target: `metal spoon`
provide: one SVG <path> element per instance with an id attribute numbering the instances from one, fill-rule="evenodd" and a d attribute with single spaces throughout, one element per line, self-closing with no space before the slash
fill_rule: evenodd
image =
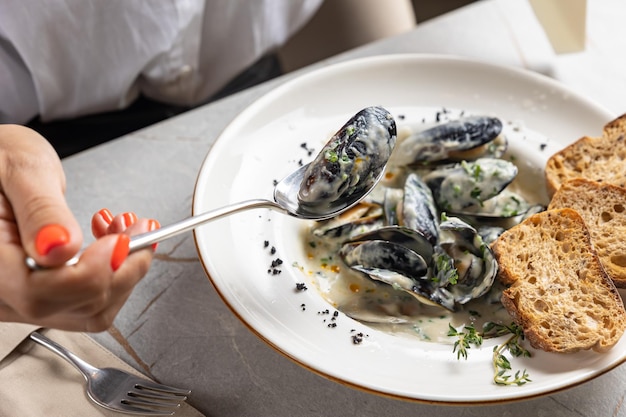
<path id="1" fill-rule="evenodd" d="M 359 193 L 355 193 L 344 198 L 339 199 L 322 208 L 312 209 L 300 203 L 298 199 L 298 193 L 308 164 L 306 164 L 283 179 L 274 188 L 274 201 L 263 199 L 254 199 L 236 203 L 192 216 L 156 230 L 131 237 L 129 246 L 131 252 L 146 248 L 156 243 L 193 229 L 205 223 L 242 211 L 258 208 L 269 208 L 300 219 L 313 220 L 324 220 L 335 216 L 357 204 L 369 193 L 383 176 L 382 171 L 376 181 L 368 188 Z M 31 270 L 47 269 L 37 264 L 33 258 L 27 256 L 26 263 Z M 77 264 L 80 253 L 66 262 L 66 266 Z"/>

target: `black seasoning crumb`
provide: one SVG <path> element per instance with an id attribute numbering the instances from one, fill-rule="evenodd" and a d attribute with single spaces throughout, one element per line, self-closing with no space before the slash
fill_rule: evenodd
<path id="1" fill-rule="evenodd" d="M 269 245 L 269 241 L 265 240 L 264 243 L 264 248 L 267 248 Z"/>
<path id="2" fill-rule="evenodd" d="M 336 310 L 333 314 L 333 318 L 337 318 L 339 314 L 338 310 L 337 312 Z"/>
<path id="3" fill-rule="evenodd" d="M 273 182 L 272 180 L 273 186 L 277 186 L 278 184 L 278 180 L 274 179 Z"/>
<path id="4" fill-rule="evenodd" d="M 466 111 L 462 110 L 459 115 L 461 117 L 463 117 L 465 113 L 465 112 Z"/>
<path id="5" fill-rule="evenodd" d="M 275 268 L 279 266 L 282 265 L 283 262 L 282 259 L 278 258 L 274 260 L 273 260 L 270 267 Z"/>
<path id="6" fill-rule="evenodd" d="M 303 142 L 300 146 L 307 151 L 307 155 L 310 156 L 313 154 L 314 150 L 313 148 L 308 148 L 307 143 L 306 145 L 306 141 L 304 144 Z"/>
<path id="7" fill-rule="evenodd" d="M 270 250 L 270 252 L 273 256 L 276 252 L 276 249 L 273 245 Z"/>
<path id="8" fill-rule="evenodd" d="M 422 124 L 426 123 L 426 118 L 422 118 L 421 124 L 422 122 Z"/>
<path id="9" fill-rule="evenodd" d="M 299 160 L 298 161 L 298 166 L 302 167 L 303 165 L 303 160 L 301 159 Z"/>
<path id="10" fill-rule="evenodd" d="M 296 283 L 296 290 L 299 291 L 306 291 L 308 289 L 305 284 L 306 283 Z"/>
<path id="11" fill-rule="evenodd" d="M 437 122 L 440 122 L 441 121 L 441 117 L 442 113 L 441 112 L 437 112 L 436 114 L 436 118 L 435 118 Z"/>
<path id="12" fill-rule="evenodd" d="M 335 328 L 337 327 L 337 323 L 330 323 L 326 326 L 329 328 Z"/>
<path id="13" fill-rule="evenodd" d="M 306 306 L 304 303 L 300 305 L 301 310 L 304 311 L 306 310 Z"/>
<path id="14" fill-rule="evenodd" d="M 546 149 L 547 145 L 546 143 L 542 143 L 541 145 L 540 143 L 540 150 L 543 151 Z"/>
<path id="15" fill-rule="evenodd" d="M 362 343 L 363 339 L 366 337 L 368 337 L 368 335 L 366 335 L 361 332 L 359 332 L 355 334 L 356 330 L 354 329 L 353 329 L 349 332 L 353 334 L 351 336 L 353 344 L 357 345 L 358 344 Z"/>
<path id="16" fill-rule="evenodd" d="M 397 119 L 403 120 L 405 119 L 405 115 L 403 114 L 401 114 L 397 116 L 399 118 Z"/>
<path id="17" fill-rule="evenodd" d="M 272 275 L 277 275 L 281 273 L 283 271 L 274 268 L 274 269 L 271 270 Z"/>

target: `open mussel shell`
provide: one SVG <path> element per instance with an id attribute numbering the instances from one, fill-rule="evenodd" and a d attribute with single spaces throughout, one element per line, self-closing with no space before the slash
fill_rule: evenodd
<path id="1" fill-rule="evenodd" d="M 457 283 L 448 287 L 453 296 L 456 303 L 463 304 L 480 297 L 488 292 L 494 283 L 498 268 L 493 252 L 484 242 L 476 229 L 458 218 L 451 217 L 440 223 L 440 246 L 454 261 L 458 277 Z"/>
<path id="2" fill-rule="evenodd" d="M 449 154 L 447 160 L 440 161 L 440 163 L 445 163 L 475 160 L 481 158 L 502 158 L 505 154 L 508 148 L 508 140 L 505 134 L 501 133 L 492 141 L 478 147 L 468 150 L 454 151 Z"/>
<path id="3" fill-rule="evenodd" d="M 504 189 L 500 193 L 478 205 L 471 205 L 455 210 L 449 210 L 450 214 L 466 216 L 479 220 L 502 219 L 512 218 L 526 214 L 532 207 L 523 197 L 518 194 L 508 190 Z"/>
<path id="4" fill-rule="evenodd" d="M 406 178 L 403 188 L 387 188 L 385 192 L 383 205 L 386 224 L 391 225 L 400 225 L 417 231 L 424 235 L 427 239 L 433 245 L 437 243 L 438 230 L 438 216 L 432 193 L 428 187 L 416 173 L 410 173 Z"/>
<path id="5" fill-rule="evenodd" d="M 383 226 L 383 209 L 381 205 L 373 202 L 361 202 L 335 217 L 330 219 L 318 222 L 312 230 L 313 234 L 318 237 L 341 238 L 348 239 L 353 236 L 363 233 L 372 229 L 378 228 Z"/>
<path id="6" fill-rule="evenodd" d="M 467 208 L 477 206 L 483 206 L 485 202 L 501 193 L 515 178 L 518 172 L 517 167 L 512 163 L 503 159 L 481 158 L 474 161 L 463 161 L 459 163 L 436 168 L 423 177 L 424 182 L 430 187 L 436 203 L 440 210 L 447 212 L 464 213 Z"/>
<path id="7" fill-rule="evenodd" d="M 431 244 L 436 245 L 439 232 L 437 211 L 432 193 L 430 189 L 422 179 L 415 173 L 412 173 L 407 176 L 405 183 L 402 204 L 400 224 L 411 229 L 417 230 L 425 236 Z"/>
<path id="8" fill-rule="evenodd" d="M 400 287 L 404 289 L 411 289 L 417 281 L 427 276 L 428 268 L 428 263 L 423 257 L 405 246 L 392 242 L 380 240 L 369 240 L 367 241 L 345 243 L 340 250 L 340 255 L 345 264 L 356 270 L 367 274 L 371 277 L 391 285 Z"/>
<path id="9" fill-rule="evenodd" d="M 390 285 L 396 289 L 407 292 L 425 304 L 443 307 L 452 311 L 454 310 L 454 299 L 447 289 L 431 279 L 430 270 L 434 249 L 432 245 L 424 235 L 414 230 L 401 226 L 388 226 L 380 229 L 373 230 L 356 237 L 342 245 L 339 254 L 344 263 L 353 270 L 358 271 L 377 281 Z"/>
<path id="10" fill-rule="evenodd" d="M 310 210 L 324 211 L 329 205 L 358 199 L 371 190 L 381 177 L 396 143 L 396 123 L 391 114 L 383 107 L 367 107 L 356 114 L 330 139 L 306 170 L 298 194 L 298 201 Z"/>
<path id="11" fill-rule="evenodd" d="M 352 269 L 362 273 L 374 280 L 387 284 L 398 290 L 406 292 L 425 304 L 435 306 L 442 306 L 452 311 L 454 310 L 454 299 L 444 288 L 436 286 L 429 278 L 428 273 L 429 269 L 427 261 L 420 255 L 403 245 L 381 240 L 369 240 L 365 241 L 348 243 L 343 245 L 340 254 L 344 262 Z"/>
<path id="12" fill-rule="evenodd" d="M 433 253 L 433 247 L 425 236 L 416 230 L 401 226 L 393 225 L 375 229 L 359 235 L 344 243 L 344 245 L 349 244 L 356 244 L 374 240 L 392 242 L 395 244 L 402 245 L 420 255 L 429 263 Z"/>
<path id="13" fill-rule="evenodd" d="M 394 162 L 399 165 L 417 165 L 438 163 L 442 161 L 448 161 L 452 158 L 458 158 L 469 159 L 458 154 L 479 148 L 494 141 L 502 132 L 502 123 L 499 118 L 483 116 L 469 116 L 443 123 L 429 129 L 423 130 L 410 135 L 399 143 L 394 154 Z M 479 150 L 478 155 L 490 152 L 488 148 Z"/>

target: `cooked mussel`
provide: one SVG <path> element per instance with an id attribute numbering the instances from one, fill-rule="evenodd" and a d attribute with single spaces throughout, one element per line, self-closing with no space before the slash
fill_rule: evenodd
<path id="1" fill-rule="evenodd" d="M 440 223 L 440 246 L 454 262 L 454 266 L 456 270 L 456 283 L 447 287 L 453 295 L 455 303 L 464 304 L 487 293 L 493 284 L 497 273 L 497 263 L 491 250 L 484 242 L 475 228 L 460 219 L 451 216 Z"/>
<path id="2" fill-rule="evenodd" d="M 501 120 L 495 117 L 479 116 L 468 116 L 456 120 L 452 120 L 422 131 L 411 134 L 399 143 L 394 154 L 394 162 L 399 165 L 412 165 L 431 164 L 445 161 L 465 159 L 474 159 L 489 153 L 501 154 L 506 147 L 506 138 L 501 138 L 498 143 L 493 141 L 501 135 L 503 126 Z M 472 158 L 470 150 L 475 150 Z M 493 146 L 489 147 L 491 142 L 495 142 Z"/>
<path id="3" fill-rule="evenodd" d="M 411 173 L 406 178 L 403 197 L 400 224 L 420 232 L 434 245 L 437 243 L 439 231 L 438 224 L 438 215 L 433 196 L 431 191 L 424 181 L 415 173 Z"/>
<path id="4" fill-rule="evenodd" d="M 304 178 L 300 186 L 298 197 L 300 203 L 313 210 L 317 208 L 324 209 L 328 204 L 348 199 L 353 195 L 357 195 L 369 188 L 379 180 L 394 147 L 396 139 L 396 124 L 394 119 L 388 111 L 381 107 L 367 107 L 356 114 L 330 139 L 305 171 Z"/>
<path id="5" fill-rule="evenodd" d="M 391 226 L 369 232 L 343 244 L 339 253 L 344 263 L 352 269 L 368 276 L 372 279 L 390 285 L 396 289 L 407 292 L 425 304 L 441 306 L 450 310 L 454 310 L 454 299 L 447 290 L 431 279 L 429 271 L 433 253 L 433 248 L 424 236 L 414 230 L 399 226 Z"/>
<path id="6" fill-rule="evenodd" d="M 313 235 L 320 237 L 339 238 L 348 239 L 352 236 L 364 233 L 369 230 L 381 227 L 383 226 L 383 209 L 381 205 L 373 202 L 363 201 L 353 207 L 333 218 L 318 222 L 312 230 Z"/>
<path id="7" fill-rule="evenodd" d="M 514 164 L 503 159 L 487 158 L 481 158 L 474 161 L 463 161 L 459 163 L 436 168 L 423 177 L 424 182 L 431 188 L 436 203 L 440 210 L 455 213 L 462 213 L 470 207 L 483 206 L 485 202 L 501 193 L 516 177 L 518 170 Z"/>
<path id="8" fill-rule="evenodd" d="M 418 231 L 406 227 L 394 225 L 396 226 L 387 226 L 375 229 L 359 235 L 345 242 L 344 245 L 349 244 L 359 243 L 376 240 L 381 241 L 387 241 L 404 246 L 415 252 L 424 258 L 428 262 L 432 256 L 433 250 L 432 245 L 424 235 Z"/>
<path id="9" fill-rule="evenodd" d="M 450 212 L 479 220 L 500 219 L 506 219 L 523 215 L 527 213 L 532 207 L 521 195 L 505 189 L 496 195 L 478 204 L 469 205 L 461 209 L 450 210 Z"/>

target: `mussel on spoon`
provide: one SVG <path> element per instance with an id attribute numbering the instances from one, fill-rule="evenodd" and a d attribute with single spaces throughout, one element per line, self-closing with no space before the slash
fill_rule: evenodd
<path id="1" fill-rule="evenodd" d="M 156 243 L 185 232 L 211 221 L 246 210 L 258 208 L 268 208 L 300 219 L 313 220 L 323 220 L 331 218 L 350 208 L 366 197 L 383 176 L 385 167 L 396 142 L 396 124 L 391 114 L 384 108 L 376 106 L 365 108 L 357 113 L 335 133 L 312 162 L 303 166 L 280 181 L 274 188 L 274 200 L 262 199 L 254 199 L 232 204 L 192 216 L 156 230 L 131 237 L 129 247 L 131 252 L 146 248 Z M 37 264 L 33 258 L 27 256 L 26 265 L 33 270 L 46 268 Z M 67 261 L 65 265 L 72 265 L 78 262 L 80 254 Z"/>

